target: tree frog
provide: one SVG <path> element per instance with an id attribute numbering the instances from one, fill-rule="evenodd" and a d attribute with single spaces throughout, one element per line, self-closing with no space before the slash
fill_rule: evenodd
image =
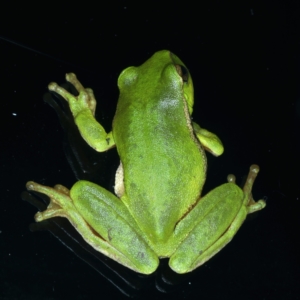
<path id="1" fill-rule="evenodd" d="M 204 149 L 217 156 L 223 153 L 223 145 L 216 135 L 201 127 L 191 120 L 194 100 L 192 79 L 188 70 L 182 61 L 170 51 L 164 50 L 156 53 L 139 67 L 129 67 L 122 71 L 118 79 L 120 93 L 111 133 L 107 132 L 94 118 L 96 102 L 92 89 L 84 88 L 73 73 L 66 74 L 66 80 L 74 85 L 80 95 L 74 96 L 55 83 L 49 83 L 49 90 L 58 93 L 67 101 L 83 139 L 97 151 L 105 151 L 115 146 L 120 157 L 120 164 L 115 177 L 115 195 L 103 188 L 91 182 L 80 180 L 69 190 L 63 186 L 47 187 L 31 181 L 27 183 L 27 189 L 47 194 L 50 198 L 50 204 L 45 212 L 39 212 L 34 216 L 37 222 L 57 216 L 66 217 L 87 242 L 98 251 L 127 267 L 139 273 L 149 274 L 155 271 L 159 264 L 159 258 L 169 257 L 169 267 L 178 273 L 190 272 L 208 260 L 223 248 L 237 232 L 248 214 L 266 207 L 263 199 L 256 202 L 252 199 L 251 188 L 259 170 L 257 165 L 251 166 L 247 181 L 243 189 L 237 186 L 233 175 L 229 176 L 228 182 L 214 189 L 205 196 L 201 196 L 201 191 L 205 181 L 207 165 Z"/>

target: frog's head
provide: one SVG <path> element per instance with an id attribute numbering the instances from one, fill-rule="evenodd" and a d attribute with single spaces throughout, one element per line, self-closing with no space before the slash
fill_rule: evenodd
<path id="1" fill-rule="evenodd" d="M 118 79 L 118 85 L 123 98 L 126 93 L 126 99 L 134 95 L 136 99 L 143 98 L 144 93 L 152 96 L 147 98 L 152 100 L 152 102 L 170 98 L 175 99 L 180 99 L 182 96 L 186 102 L 189 114 L 192 115 L 194 100 L 194 95 L 192 79 L 190 74 L 187 68 L 181 60 L 173 53 L 167 50 L 163 50 L 157 52 L 144 63 L 137 67 L 128 67 L 127 69 L 123 70 Z"/>

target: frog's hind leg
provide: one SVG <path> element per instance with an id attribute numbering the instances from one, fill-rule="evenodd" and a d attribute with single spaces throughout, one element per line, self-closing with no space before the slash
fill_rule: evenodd
<path id="1" fill-rule="evenodd" d="M 246 218 L 248 214 L 264 208 L 266 203 L 262 200 L 255 202 L 252 197 L 251 190 L 255 179 L 259 170 L 258 166 L 252 165 L 247 180 L 242 191 L 235 183 L 235 178 L 232 174 L 228 176 L 229 183 L 216 188 L 200 200 L 187 218 L 182 220 L 179 224 L 178 232 L 183 231 L 183 227 L 188 228 L 189 224 L 195 224 L 188 234 L 171 257 L 169 264 L 172 269 L 178 273 L 185 273 L 193 270 L 207 261 L 229 243 L 240 227 Z"/>
<path id="2" fill-rule="evenodd" d="M 27 189 L 42 193 L 50 197 L 50 203 L 46 211 L 40 212 L 36 214 L 35 218 L 37 222 L 47 219 L 58 216 L 67 218 L 70 222 L 81 235 L 85 241 L 98 251 L 111 258 L 123 265 L 137 272 L 147 274 L 154 272 L 159 263 L 158 257 L 148 245 L 138 227 L 123 202 L 110 192 L 97 185 L 87 181 L 78 181 L 70 191 L 65 187 L 58 185 L 53 188 L 41 185 L 34 182 L 27 182 Z"/>

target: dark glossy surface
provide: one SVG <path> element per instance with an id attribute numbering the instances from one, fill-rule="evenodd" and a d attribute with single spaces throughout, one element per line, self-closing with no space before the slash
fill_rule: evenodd
<path id="1" fill-rule="evenodd" d="M 209 1 L 197 6 L 173 3 L 167 9 L 142 3 L 138 6 L 113 3 L 99 11 L 91 7 L 76 7 L 63 10 L 53 7 L 41 9 L 40 14 L 24 12 L 20 20 L 14 13 L 15 8 L 7 11 L 2 18 L 0 42 L 1 56 L 0 76 L 1 80 L 1 150 L 0 271 L 0 299 L 97 299 L 126 298 L 115 285 L 136 297 L 150 299 L 297 299 L 299 292 L 299 220 L 300 198 L 299 127 L 299 8 L 281 1 L 238 2 L 229 6 Z M 117 79 L 120 72 L 128 66 L 141 64 L 155 52 L 162 49 L 169 49 L 182 59 L 191 72 L 195 88 L 195 104 L 193 119 L 202 126 L 217 134 L 223 142 L 226 151 L 221 157 L 215 158 L 208 154 L 208 175 L 204 193 L 226 181 L 227 174 L 234 173 L 239 184 L 253 163 L 259 164 L 261 171 L 254 186 L 254 197 L 267 199 L 267 208 L 248 218 L 233 241 L 215 257 L 193 273 L 177 278 L 165 271 L 165 259 L 159 271 L 150 278 L 140 277 L 117 266 L 105 270 L 106 258 L 96 259 L 85 251 L 87 263 L 81 260 L 47 231 L 30 232 L 29 228 L 37 209 L 20 198 L 27 181 L 32 180 L 49 185 L 60 183 L 70 188 L 76 179 L 63 150 L 64 134 L 55 111 L 42 100 L 49 81 L 63 83 L 65 72 L 74 72 L 85 86 L 92 87 L 98 101 L 97 118 L 109 131 L 118 98 Z M 102 153 L 97 163 L 101 164 L 98 183 L 112 190 L 114 173 L 119 163 L 114 149 L 112 153 Z M 125 288 L 122 276 L 130 282 Z"/>

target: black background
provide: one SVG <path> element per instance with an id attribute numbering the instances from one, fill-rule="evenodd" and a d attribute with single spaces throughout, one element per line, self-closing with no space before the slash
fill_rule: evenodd
<path id="1" fill-rule="evenodd" d="M 117 80 L 120 71 L 131 65 L 140 65 L 158 50 L 169 49 L 181 58 L 192 74 L 195 91 L 194 121 L 220 136 L 226 151 L 219 159 L 208 154 L 208 173 L 204 193 L 225 182 L 228 173 L 234 173 L 240 183 L 252 163 L 259 164 L 261 171 L 254 186 L 254 197 L 266 199 L 267 207 L 245 222 L 233 241 L 215 257 L 191 274 L 186 282 L 172 287 L 168 293 L 157 289 L 158 275 L 150 277 L 149 284 L 135 295 L 140 298 L 155 299 L 299 299 L 299 210 L 300 206 L 299 145 L 299 54 L 299 9 L 297 1 L 226 1 L 202 1 L 194 5 L 189 2 L 154 2 L 134 4 L 128 1 L 114 1 L 97 5 L 102 9 L 89 6 L 56 6 L 52 4 L 31 8 L 27 4 L 2 11 L 0 43 L 1 129 L 1 192 L 0 229 L 0 299 L 86 299 L 127 298 L 110 281 L 78 258 L 47 231 L 30 232 L 29 227 L 37 210 L 19 197 L 27 181 L 32 180 L 51 186 L 57 183 L 70 187 L 76 180 L 63 151 L 63 132 L 54 110 L 42 100 L 50 81 L 64 82 L 64 74 L 71 71 L 77 74 L 83 85 L 93 88 L 98 101 L 97 118 L 109 131 L 118 97 Z M 101 173 L 99 181 L 107 182 L 106 188 L 112 189 L 113 174 L 119 162 L 115 162 Z"/>

